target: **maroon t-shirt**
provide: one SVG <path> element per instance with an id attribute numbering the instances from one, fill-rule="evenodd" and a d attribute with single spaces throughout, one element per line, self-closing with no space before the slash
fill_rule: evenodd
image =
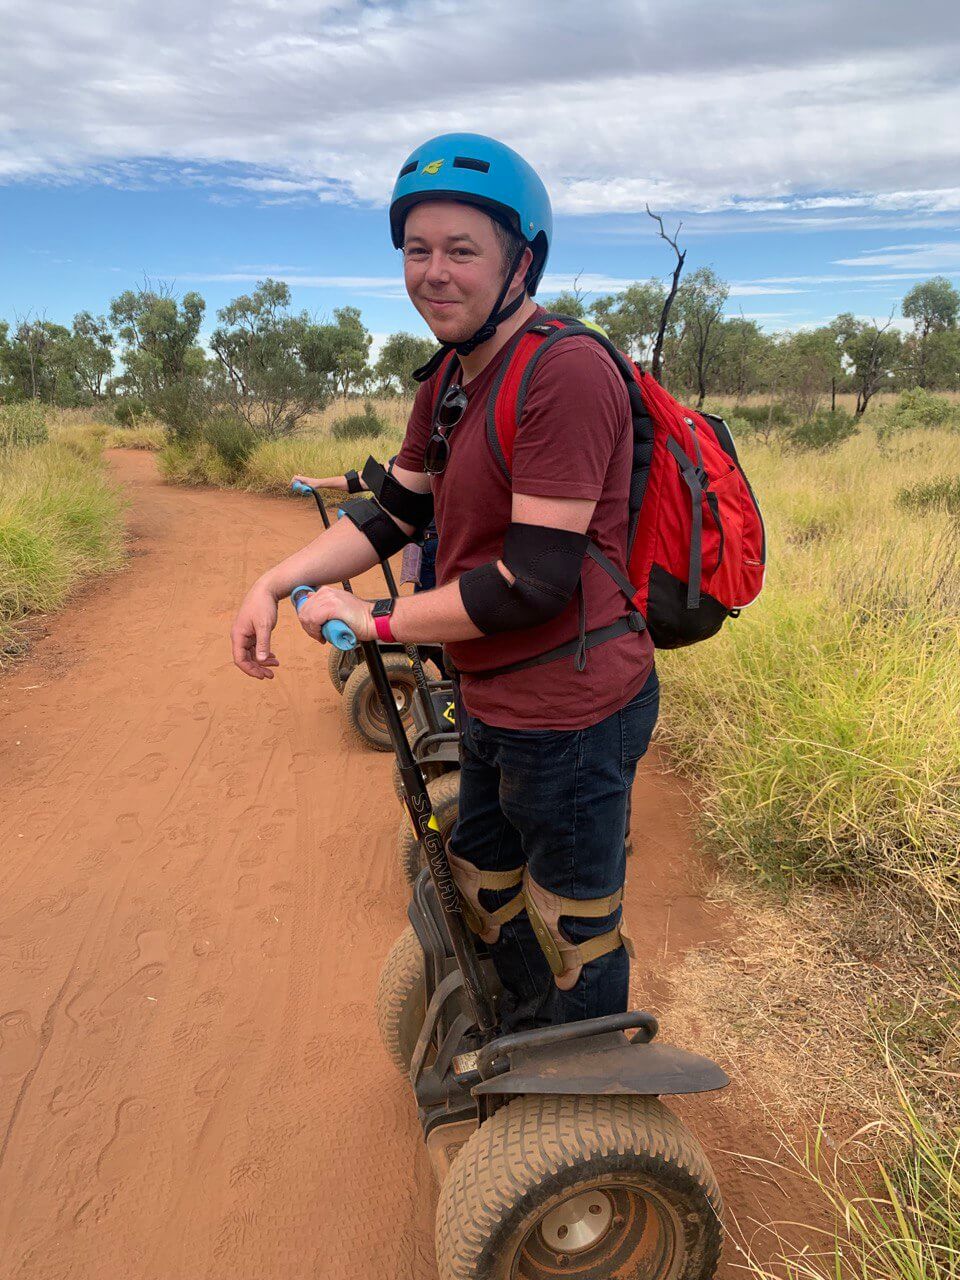
<path id="1" fill-rule="evenodd" d="M 624 571 L 633 440 L 628 395 L 621 376 L 603 349 L 588 337 L 569 337 L 544 354 L 533 373 L 515 443 L 510 484 L 496 461 L 487 437 L 485 415 L 490 389 L 506 354 L 506 346 L 464 390 L 470 403 L 450 436 L 450 457 L 443 475 L 431 478 L 438 531 L 437 584 L 444 585 L 468 570 L 501 557 L 505 532 L 511 522 L 512 492 L 544 497 L 592 499 L 597 503 L 587 534 L 618 568 Z M 514 673 L 480 679 L 470 674 L 539 655 L 576 637 L 579 630 L 576 594 L 560 616 L 541 626 L 446 645 L 461 676 L 461 690 L 468 712 L 491 725 L 508 728 L 570 730 L 592 726 L 627 703 L 645 683 L 654 661 L 653 645 L 648 635 L 630 632 L 588 650 L 585 671 L 577 672 L 572 655 Z M 610 576 L 587 557 L 581 570 L 588 630 L 610 624 L 628 613 L 627 601 Z M 417 393 L 397 465 L 422 472 L 424 447 L 430 435 L 436 374 Z"/>

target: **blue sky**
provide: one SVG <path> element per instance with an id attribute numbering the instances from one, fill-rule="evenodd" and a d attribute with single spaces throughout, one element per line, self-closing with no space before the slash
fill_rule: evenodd
<path id="1" fill-rule="evenodd" d="M 263 3 L 87 3 L 80 9 L 40 0 L 29 21 L 10 28 L 0 58 L 0 318 L 39 314 L 66 324 L 81 307 L 102 313 L 113 296 L 147 277 L 204 294 L 211 328 L 217 308 L 267 274 L 289 281 L 296 305 L 322 315 L 347 302 L 357 305 L 375 334 L 423 327 L 402 291 L 398 258 L 389 243 L 385 211 L 392 178 L 406 154 L 423 139 L 450 128 L 491 132 L 521 150 L 541 171 L 555 201 L 556 234 L 543 293 L 568 286 L 578 272 L 591 293 L 670 271 L 673 257 L 643 210 L 648 200 L 672 229 L 681 218 L 688 271 L 709 263 L 732 285 L 728 313 L 755 317 L 770 330 L 817 324 L 842 311 L 885 318 L 915 280 L 944 273 L 960 285 L 959 17 L 954 3 L 810 0 L 801 8 L 772 0 L 677 0 L 669 10 L 638 0 L 464 3 L 460 0 L 267 0 Z"/>

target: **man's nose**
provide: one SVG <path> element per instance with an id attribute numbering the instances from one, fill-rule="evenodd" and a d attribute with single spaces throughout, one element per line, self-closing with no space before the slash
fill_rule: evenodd
<path id="1" fill-rule="evenodd" d="M 438 250 L 431 254 L 427 267 L 426 278 L 429 281 L 444 282 L 449 278 L 449 272 L 445 254 L 442 250 Z"/>

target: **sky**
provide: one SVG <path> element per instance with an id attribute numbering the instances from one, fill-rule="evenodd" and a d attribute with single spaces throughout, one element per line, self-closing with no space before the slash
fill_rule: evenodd
<path id="1" fill-rule="evenodd" d="M 541 296 L 578 282 L 589 298 L 673 270 L 673 254 L 644 210 L 648 202 L 687 250 L 687 271 L 709 264 L 731 285 L 726 314 L 753 317 L 770 331 L 815 326 L 842 311 L 885 320 L 912 284 L 939 273 L 960 284 L 960 6 L 953 0 L 726 0 L 675 0 L 669 5 L 632 0 L 246 0 L 84 1 L 0 0 L 0 318 L 41 317 L 67 324 L 80 308 L 102 314 L 117 293 L 149 280 L 205 296 L 209 332 L 219 308 L 267 276 L 288 281 L 296 307 L 327 318 L 338 305 L 355 304 L 378 339 L 398 329 L 427 332 L 403 291 L 399 258 L 389 241 L 386 211 L 395 174 L 412 149 L 437 133 L 458 129 L 492 134 L 519 150 L 540 172 L 554 201 L 555 234 Z"/>

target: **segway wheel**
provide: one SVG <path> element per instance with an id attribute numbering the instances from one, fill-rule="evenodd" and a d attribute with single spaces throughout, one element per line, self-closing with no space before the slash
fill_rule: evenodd
<path id="1" fill-rule="evenodd" d="M 459 769 L 444 774 L 428 783 L 427 788 L 441 837 L 446 846 L 458 814 L 460 775 Z M 407 883 L 413 884 L 424 865 L 420 843 L 412 830 L 409 819 L 405 817 L 399 826 L 397 847 L 400 866 Z"/>
<path id="2" fill-rule="evenodd" d="M 376 994 L 376 1014 L 380 1039 L 390 1059 L 402 1074 L 408 1074 L 413 1053 L 426 1013 L 426 1007 L 423 950 L 412 926 L 408 926 L 395 942 L 383 965 Z"/>
<path id="3" fill-rule="evenodd" d="M 330 644 L 327 659 L 327 667 L 330 680 L 337 692 L 342 695 L 347 678 L 358 667 L 358 657 L 353 651 L 343 651 Z"/>
<path id="4" fill-rule="evenodd" d="M 366 664 L 360 664 L 349 676 L 343 687 L 343 710 L 350 732 L 360 744 L 378 751 L 390 751 L 391 745 L 388 727 L 379 698 Z M 412 723 L 411 706 L 416 683 L 409 659 L 403 654 L 389 653 L 383 655 L 383 661 L 405 729 Z"/>
<path id="5" fill-rule="evenodd" d="M 613 1276 L 626 1280 L 707 1280 L 714 1275 L 721 1251 L 721 1197 L 705 1154 L 684 1125 L 657 1098 L 621 1095 L 528 1095 L 517 1096 L 486 1119 L 457 1153 L 441 1190 L 435 1226 L 440 1280 L 585 1280 Z"/>

